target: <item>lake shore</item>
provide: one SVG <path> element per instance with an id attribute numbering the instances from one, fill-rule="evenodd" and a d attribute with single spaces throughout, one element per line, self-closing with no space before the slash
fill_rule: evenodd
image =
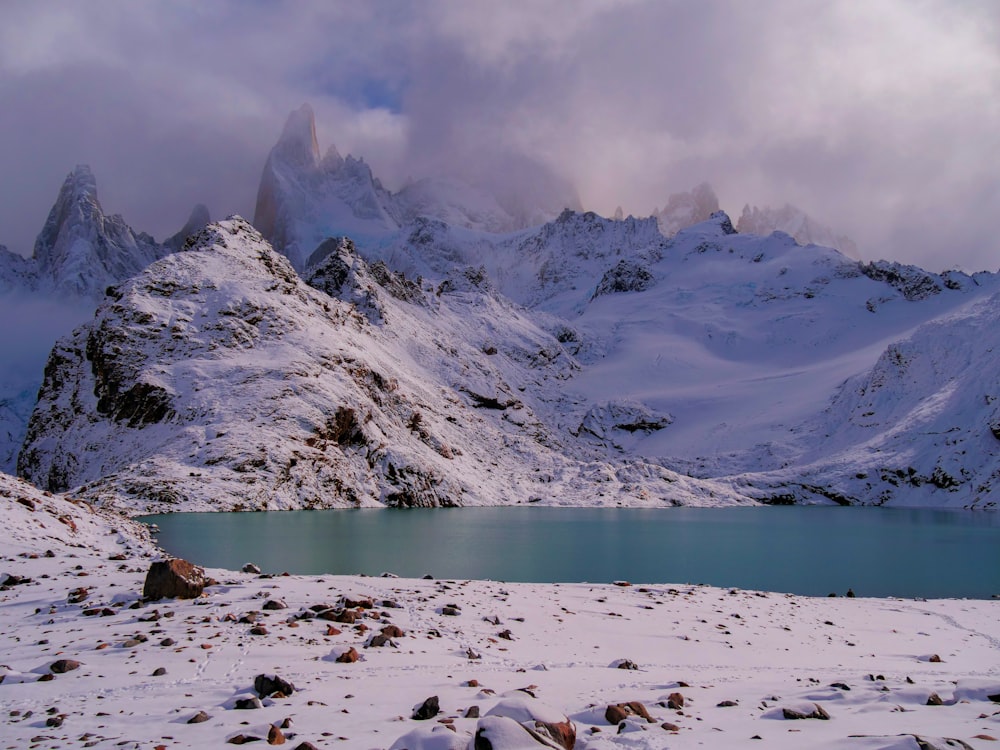
<path id="1" fill-rule="evenodd" d="M 875 748 L 963 747 L 943 740 L 952 737 L 973 748 L 991 747 L 1000 734 L 1000 705 L 987 697 L 1000 693 L 1000 601 L 821 598 L 672 584 L 516 584 L 343 576 L 273 576 L 209 569 L 217 582 L 195 600 L 140 601 L 146 570 L 159 553 L 136 523 L 37 492 L 24 483 L 5 479 L 0 490 L 8 542 L 0 556 L 0 578 L 9 582 L 0 595 L 0 747 L 218 748 L 238 736 L 277 741 L 276 724 L 288 747 L 465 748 L 478 728 L 493 726 L 495 747 L 521 747 L 487 720 L 466 717 L 470 708 L 511 714 L 513 704 L 573 720 L 579 749 L 698 747 Z M 257 710 L 235 709 L 237 701 L 254 697 L 255 676 L 276 674 L 295 686 L 290 696 L 265 698 Z M 607 706 L 641 701 L 653 720 L 627 718 L 621 727 L 608 721 Z M 356 613 L 354 623 L 320 619 L 321 604 Z M 441 713 L 425 720 L 412 719 L 414 708 L 436 695 Z M 77 668 L 53 674 L 51 666 L 62 659 L 80 663 Z M 831 718 L 790 719 L 792 712 L 819 715 L 818 706 Z M 371 640 L 391 625 L 394 629 L 381 646 Z M 337 660 L 354 650 L 358 661 Z M 189 723 L 201 711 L 208 719 Z"/>

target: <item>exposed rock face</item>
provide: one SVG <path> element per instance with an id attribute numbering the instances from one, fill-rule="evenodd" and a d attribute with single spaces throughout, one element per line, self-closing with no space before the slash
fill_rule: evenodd
<path id="1" fill-rule="evenodd" d="M 943 288 L 940 278 L 915 266 L 883 261 L 869 263 L 861 263 L 859 267 L 863 274 L 877 281 L 882 281 L 901 292 L 906 299 L 911 301 L 924 299 L 942 292 Z"/>
<path id="2" fill-rule="evenodd" d="M 199 597 L 203 592 L 206 582 L 203 569 L 181 559 L 173 559 L 164 561 L 156 561 L 152 563 L 147 573 L 143 589 L 143 595 L 146 599 L 155 600 L 166 598 L 172 598 L 193 599 Z"/>
<path id="3" fill-rule="evenodd" d="M 602 295 L 635 291 L 642 291 L 651 287 L 655 282 L 654 277 L 646 267 L 634 261 L 626 260 L 620 260 L 616 266 L 605 273 L 598 285 L 593 296 L 595 298 Z"/>

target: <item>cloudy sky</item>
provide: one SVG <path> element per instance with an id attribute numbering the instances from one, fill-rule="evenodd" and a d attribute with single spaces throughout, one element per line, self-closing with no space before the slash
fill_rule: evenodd
<path id="1" fill-rule="evenodd" d="M 320 143 L 365 157 L 390 188 L 407 178 L 453 169 L 502 169 L 507 154 L 522 153 L 573 181 L 587 209 L 647 215 L 672 193 L 708 180 L 735 219 L 745 203 L 780 206 L 788 201 L 856 240 L 865 258 L 883 257 L 941 268 L 1000 269 L 1000 4 L 992 0 L 682 0 L 345 1 L 279 0 L 25 2 L 5 0 L 0 15 L 0 243 L 27 255 L 65 176 L 77 162 L 93 166 L 103 207 L 160 239 L 179 229 L 195 202 L 206 202 L 214 216 L 252 212 L 260 171 L 289 111 L 308 101 L 317 113 Z"/>

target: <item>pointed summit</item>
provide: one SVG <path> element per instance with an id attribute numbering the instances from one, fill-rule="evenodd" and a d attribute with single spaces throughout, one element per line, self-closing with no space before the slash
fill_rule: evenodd
<path id="1" fill-rule="evenodd" d="M 272 152 L 272 157 L 277 156 L 287 163 L 305 166 L 313 166 L 319 163 L 320 155 L 315 126 L 315 116 L 312 108 L 308 103 L 304 103 L 300 108 L 290 113 L 280 137 Z"/>
<path id="2" fill-rule="evenodd" d="M 88 165 L 77 165 L 66 177 L 44 226 L 37 238 L 34 249 L 34 257 L 42 269 L 49 269 L 60 260 L 55 253 L 60 235 L 70 228 L 80 229 L 93 226 L 101 222 L 104 217 L 97 195 L 96 179 Z"/>
<path id="3" fill-rule="evenodd" d="M 88 166 L 78 165 L 66 178 L 43 229 L 36 239 L 33 258 L 40 283 L 51 286 L 57 293 L 77 297 L 101 298 L 107 286 L 132 276 L 151 262 L 164 254 L 164 249 L 145 234 L 136 234 L 119 215 L 105 216 L 98 200 L 95 177 Z"/>

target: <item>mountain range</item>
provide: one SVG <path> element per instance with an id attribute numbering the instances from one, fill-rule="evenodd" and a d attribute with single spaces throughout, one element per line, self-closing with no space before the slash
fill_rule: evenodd
<path id="1" fill-rule="evenodd" d="M 80 166 L 68 177 L 30 258 L 0 252 L 0 292 L 48 298 L 71 296 L 96 302 L 94 317 L 54 345 L 37 395 L 0 400 L 10 462 L 24 435 L 15 470 L 44 490 L 69 491 L 94 503 L 143 511 L 541 503 L 571 505 L 712 505 L 765 502 L 991 507 L 1000 475 L 1000 417 L 993 351 L 998 342 L 996 274 L 934 273 L 890 262 L 863 263 L 824 243 L 852 252 L 851 243 L 794 209 L 746 209 L 735 227 L 707 184 L 677 195 L 648 219 L 583 212 L 574 192 L 556 181 L 540 184 L 539 195 L 514 197 L 449 178 L 417 180 L 394 193 L 382 185 L 365 162 L 330 149 L 321 158 L 311 109 L 293 111 L 263 170 L 253 224 L 236 216 L 214 225 L 200 206 L 177 235 L 161 243 L 102 213 L 91 171 Z"/>

